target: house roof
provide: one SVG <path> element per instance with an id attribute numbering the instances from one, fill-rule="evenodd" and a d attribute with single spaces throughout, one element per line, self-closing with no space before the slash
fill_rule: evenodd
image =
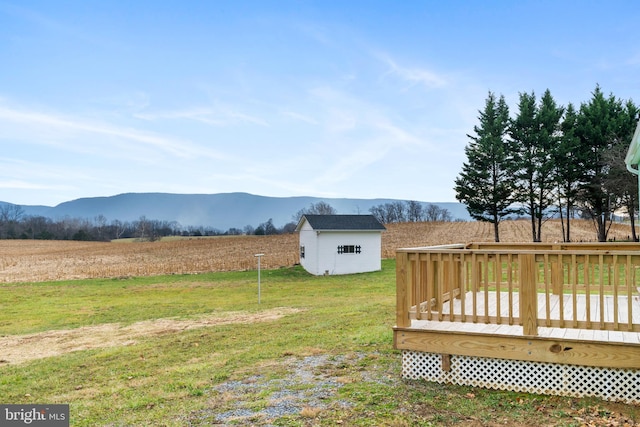
<path id="1" fill-rule="evenodd" d="M 298 224 L 296 230 L 299 231 L 305 219 L 314 230 L 335 230 L 352 231 L 356 230 L 361 231 L 382 231 L 387 229 L 377 218 L 372 215 L 303 215 Z"/>

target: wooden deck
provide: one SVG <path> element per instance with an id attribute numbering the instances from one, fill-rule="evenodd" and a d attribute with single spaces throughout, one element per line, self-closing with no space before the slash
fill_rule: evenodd
<path id="1" fill-rule="evenodd" d="M 396 349 L 450 355 L 458 355 L 627 369 L 640 369 L 640 244 L 495 244 L 491 243 L 403 249 L 397 250 L 397 304 L 394 343 Z"/>
<path id="2" fill-rule="evenodd" d="M 513 320 L 519 318 L 519 293 L 513 292 L 509 302 L 509 293 L 492 291 L 488 295 L 484 292 L 469 292 L 458 298 L 453 299 L 451 304 L 444 304 L 442 313 L 433 310 L 428 314 L 422 313 L 421 320 L 413 319 L 410 328 L 448 332 L 454 331 L 463 333 L 478 334 L 477 333 L 516 336 L 523 336 L 522 326 Z M 601 299 L 596 295 L 590 296 L 588 305 L 586 295 L 576 295 L 576 311 L 572 296 L 568 295 L 559 296 L 538 293 L 538 318 L 549 318 L 551 323 L 588 324 L 587 311 L 590 323 L 601 322 L 612 324 L 619 323 L 621 318 L 626 324 L 629 320 L 628 301 L 626 296 L 618 297 L 617 302 L 612 295 L 606 295 Z M 539 325 L 538 336 L 542 338 L 581 340 L 618 343 L 640 344 L 640 332 L 617 330 L 601 330 L 558 327 Z M 512 323 L 494 323 L 474 322 L 473 301 L 476 300 L 476 313 L 482 313 L 494 318 L 512 318 Z M 631 323 L 640 323 L 640 296 L 631 297 L 632 308 Z M 464 319 L 466 321 L 448 321 L 452 312 L 456 319 Z M 563 315 L 559 314 L 562 305 Z M 576 313 L 575 320 L 572 313 Z M 547 305 L 549 310 L 547 317 Z"/>
<path id="3" fill-rule="evenodd" d="M 451 305 L 445 304 L 442 313 L 431 311 L 431 320 L 427 320 L 427 316 L 423 314 L 423 319 L 413 319 L 410 328 L 446 332 L 455 332 L 474 334 L 487 334 L 517 336 L 523 336 L 523 328 L 516 322 L 508 323 L 493 323 L 473 322 L 473 305 L 465 304 L 465 322 L 457 321 L 438 320 L 439 318 L 448 319 L 451 313 Z M 545 326 L 539 326 L 537 335 L 541 338 L 548 338 L 636 344 L 640 344 L 640 332 L 618 331 L 568 328 Z M 485 292 L 476 292 L 477 310 L 490 316 L 501 317 L 509 317 L 509 307 L 514 307 L 510 317 L 517 319 L 519 315 L 519 293 L 512 293 L 513 305 L 509 304 L 507 292 L 501 292 L 500 298 L 501 304 L 496 303 L 497 297 L 495 291 L 489 298 L 489 305 L 485 306 Z M 626 297 L 620 297 L 618 303 L 614 305 L 614 299 L 610 296 L 604 296 L 604 316 L 601 317 L 601 302 L 597 296 L 590 296 L 590 306 L 595 308 L 590 312 L 591 322 L 597 322 L 601 319 L 608 323 L 614 323 L 614 320 L 627 319 L 628 315 Z M 568 295 L 563 295 L 563 317 L 560 316 L 560 295 L 549 295 L 549 309 L 550 319 L 559 322 L 563 319 L 567 323 L 573 323 L 573 299 Z M 576 322 L 587 323 L 587 298 L 583 295 L 578 295 L 577 299 Z M 547 301 L 545 294 L 539 293 L 538 297 L 539 317 L 544 317 L 546 313 Z M 462 318 L 462 298 L 453 300 L 453 313 L 456 318 Z M 640 312 L 640 297 L 632 297 L 634 315 Z M 471 301 L 475 298 L 472 292 L 467 292 L 464 296 L 464 300 Z M 618 314 L 614 315 L 614 308 L 617 304 Z M 500 306 L 500 316 L 497 316 L 498 306 Z M 640 323 L 640 319 L 635 318 L 635 323 Z"/>

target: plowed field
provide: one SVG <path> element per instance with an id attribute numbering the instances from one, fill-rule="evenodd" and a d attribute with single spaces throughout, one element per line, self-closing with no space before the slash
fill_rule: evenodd
<path id="1" fill-rule="evenodd" d="M 0 283 L 108 277 L 140 276 L 166 274 L 179 274 L 256 269 L 256 253 L 264 253 L 261 266 L 266 269 L 291 266 L 299 262 L 297 234 L 269 236 L 225 236 L 221 237 L 165 240 L 157 242 L 89 242 L 22 240 L 0 240 Z M 396 248 L 455 243 L 480 242 L 494 241 L 492 224 L 476 222 L 447 222 L 443 223 L 412 223 L 390 224 L 382 236 L 382 254 L 384 258 L 394 257 Z M 530 223 L 525 220 L 502 222 L 500 229 L 501 242 L 531 242 Z M 596 234 L 592 221 L 573 221 L 572 225 L 572 241 L 596 241 Z M 543 228 L 543 240 L 549 242 L 562 240 L 560 221 L 548 221 Z M 630 232 L 629 225 L 614 224 L 609 234 L 610 239 L 623 240 L 628 239 Z"/>

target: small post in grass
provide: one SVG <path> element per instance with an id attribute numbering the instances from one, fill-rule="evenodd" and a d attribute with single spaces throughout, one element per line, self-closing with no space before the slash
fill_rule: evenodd
<path id="1" fill-rule="evenodd" d="M 258 302 L 260 305 L 261 301 L 261 279 L 260 275 L 261 271 L 261 257 L 265 255 L 261 253 L 259 254 L 255 254 L 254 256 L 258 258 Z"/>

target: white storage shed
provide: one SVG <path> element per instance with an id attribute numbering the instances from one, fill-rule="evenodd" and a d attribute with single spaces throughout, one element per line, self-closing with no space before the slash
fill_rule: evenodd
<path id="1" fill-rule="evenodd" d="M 335 275 L 377 271 L 381 269 L 381 234 L 386 228 L 372 215 L 303 215 L 298 224 L 296 229 L 299 233 L 300 251 L 300 263 L 308 272 L 314 275 Z"/>

